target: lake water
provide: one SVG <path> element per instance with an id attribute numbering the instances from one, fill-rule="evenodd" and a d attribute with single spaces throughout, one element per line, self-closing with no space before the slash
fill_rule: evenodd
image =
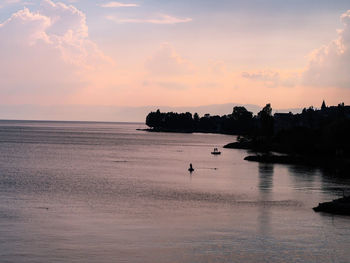
<path id="1" fill-rule="evenodd" d="M 311 208 L 320 202 L 333 199 L 340 195 L 338 188 L 350 185 L 349 180 L 332 178 L 332 173 L 325 173 L 317 169 L 294 166 L 261 164 L 244 161 L 247 151 L 221 148 L 225 144 L 235 140 L 234 136 L 206 134 L 147 133 L 136 129 L 145 127 L 141 124 L 58 122 L 38 122 L 0 121 L 0 262 L 153 262 L 308 262 L 350 262 L 350 217 L 315 213 Z M 216 146 L 223 152 L 219 157 L 209 154 Z M 190 162 L 196 170 L 191 174 L 187 171 Z"/>

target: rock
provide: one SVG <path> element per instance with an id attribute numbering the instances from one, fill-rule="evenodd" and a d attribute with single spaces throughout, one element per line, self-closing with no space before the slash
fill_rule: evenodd
<path id="1" fill-rule="evenodd" d="M 324 212 L 334 214 L 346 215 L 350 215 L 350 196 L 346 197 L 344 197 L 337 199 L 336 199 L 330 202 L 318 203 L 320 204 L 312 209 L 316 212 Z"/>

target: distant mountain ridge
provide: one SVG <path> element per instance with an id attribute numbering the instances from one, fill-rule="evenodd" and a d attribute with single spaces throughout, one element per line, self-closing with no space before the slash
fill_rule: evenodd
<path id="1" fill-rule="evenodd" d="M 196 112 L 201 116 L 207 113 L 211 115 L 222 115 L 231 114 L 234 106 L 244 106 L 247 110 L 256 114 L 264 107 L 251 104 L 225 103 L 227 104 L 217 104 L 198 106 L 177 107 L 161 106 L 122 107 L 116 106 L 99 106 L 77 105 L 54 105 L 50 106 L 28 105 L 0 105 L 0 119 L 27 120 L 50 120 L 83 121 L 90 121 L 133 122 L 144 122 L 147 115 L 150 111 L 155 111 L 158 109 L 164 112 L 189 112 L 193 114 Z M 278 109 L 273 112 L 287 112 L 298 113 L 302 111 L 302 109 L 294 108 L 289 109 Z"/>

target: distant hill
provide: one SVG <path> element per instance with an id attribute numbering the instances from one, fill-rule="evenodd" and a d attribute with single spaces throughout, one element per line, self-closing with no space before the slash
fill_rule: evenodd
<path id="1" fill-rule="evenodd" d="M 157 106 L 129 107 L 107 106 L 66 105 L 39 106 L 37 105 L 0 105 L 0 119 L 34 120 L 56 120 L 79 121 L 99 121 L 144 122 L 146 117 L 149 112 L 159 109 L 164 112 L 191 112 L 193 115 L 196 111 L 201 116 L 207 113 L 214 115 L 223 115 L 232 113 L 233 106 L 243 106 L 256 115 L 262 108 L 262 106 L 247 104 L 226 103 L 228 104 L 217 104 L 192 107 L 179 107 Z M 279 109 L 274 112 L 286 112 L 299 113 L 303 109 Z"/>

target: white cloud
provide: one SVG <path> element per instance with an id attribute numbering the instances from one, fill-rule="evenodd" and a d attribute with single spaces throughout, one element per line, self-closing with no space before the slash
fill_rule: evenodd
<path id="1" fill-rule="evenodd" d="M 272 81 L 274 82 L 280 79 L 280 74 L 277 72 L 269 70 L 264 70 L 266 71 L 250 72 L 244 72 L 242 73 L 242 77 L 248 79 L 256 81 Z"/>
<path id="2" fill-rule="evenodd" d="M 119 23 L 137 23 L 156 24 L 172 24 L 187 23 L 192 21 L 192 18 L 180 18 L 165 14 L 161 14 L 154 18 L 135 19 L 133 18 L 118 18 L 114 16 L 106 16 L 106 18 L 112 21 Z"/>
<path id="3" fill-rule="evenodd" d="M 5 0 L 6 5 L 7 4 L 12 4 L 19 3 L 22 1 L 20 0 Z"/>
<path id="4" fill-rule="evenodd" d="M 143 86 L 146 87 L 159 87 L 163 89 L 176 90 L 183 90 L 188 89 L 188 85 L 185 84 L 178 81 L 157 81 L 147 80 L 143 82 Z"/>
<path id="5" fill-rule="evenodd" d="M 0 5 L 0 9 L 3 8 L 8 5 L 16 4 L 21 3 L 21 0 L 5 0 L 1 2 Z"/>
<path id="6" fill-rule="evenodd" d="M 65 96 L 78 88 L 88 85 L 90 80 L 86 78 L 112 62 L 99 49 L 95 43 L 88 38 L 88 30 L 85 15 L 73 6 L 43 0 L 39 10 L 33 12 L 26 8 L 18 11 L 2 24 L 0 24 L 0 68 L 0 89 L 1 99 L 8 103 L 12 101 L 27 103 L 50 97 L 57 100 L 59 96 Z"/>
<path id="7" fill-rule="evenodd" d="M 34 3 L 30 1 L 16 0 L 2 0 L 4 1 L 0 1 L 0 8 L 2 8 L 13 5 L 18 5 L 25 6 L 34 5 Z"/>
<path id="8" fill-rule="evenodd" d="M 132 3 L 128 3 L 114 2 L 109 2 L 107 3 L 98 5 L 105 8 L 111 8 L 128 7 L 139 7 L 139 4 Z"/>
<path id="9" fill-rule="evenodd" d="M 295 71 L 293 72 L 285 72 L 274 70 L 260 70 L 262 71 L 248 72 L 242 72 L 240 76 L 251 81 L 258 82 L 265 86 L 266 87 L 274 88 L 279 87 L 292 87 L 296 85 L 299 80 L 301 74 Z"/>
<path id="10" fill-rule="evenodd" d="M 340 17 L 345 27 L 341 30 L 338 30 L 338 38 L 334 40 L 327 45 L 315 50 L 310 54 L 308 66 L 303 75 L 303 80 L 304 84 L 312 86 L 337 87 L 343 88 L 346 87 L 350 88 L 350 10 L 349 10 Z"/>
<path id="11" fill-rule="evenodd" d="M 182 75 L 189 74 L 193 72 L 193 67 L 191 63 L 187 60 L 183 58 L 175 52 L 174 48 L 168 43 L 163 43 L 159 49 L 149 58 L 147 60 L 145 64 L 146 69 L 151 73 L 160 76 Z"/>
<path id="12" fill-rule="evenodd" d="M 226 62 L 220 61 L 215 61 L 210 64 L 210 70 L 211 72 L 209 73 L 221 75 L 223 74 L 227 74 L 227 67 L 225 63 Z"/>

